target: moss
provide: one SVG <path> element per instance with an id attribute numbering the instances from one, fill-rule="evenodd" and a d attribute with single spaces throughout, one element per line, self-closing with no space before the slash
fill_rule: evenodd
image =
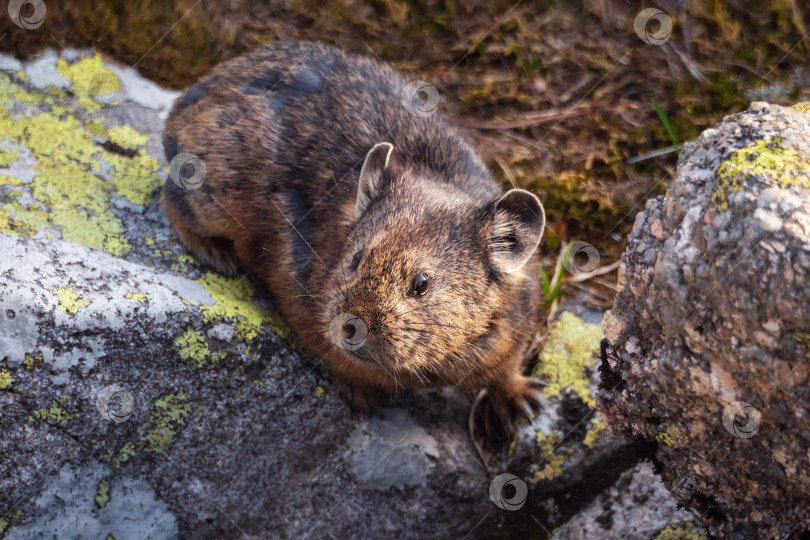
<path id="1" fill-rule="evenodd" d="M 32 412 L 33 418 L 29 416 L 29 420 L 33 420 L 35 418 L 53 425 L 65 425 L 73 418 L 73 414 L 66 409 L 65 405 L 67 401 L 67 395 L 63 395 L 60 399 L 53 401 L 48 409 L 38 409 Z"/>
<path id="2" fill-rule="evenodd" d="M 147 432 L 141 440 L 141 444 L 147 452 L 152 452 L 165 455 L 173 442 L 181 426 L 185 425 L 185 419 L 192 411 L 192 404 L 188 402 L 187 394 L 181 392 L 163 395 L 155 401 L 154 408 L 148 420 L 141 427 Z"/>
<path id="3" fill-rule="evenodd" d="M 65 288 L 55 288 L 53 292 L 58 297 L 58 305 L 65 313 L 72 314 L 76 314 L 81 309 L 89 306 L 89 302 L 80 298 L 77 293 L 75 284 L 71 283 L 69 287 Z"/>
<path id="4" fill-rule="evenodd" d="M 692 522 L 689 522 L 683 525 L 671 525 L 662 530 L 655 538 L 655 540 L 705 540 L 706 537 L 695 529 Z"/>
<path id="5" fill-rule="evenodd" d="M 134 300 L 140 303 L 145 303 L 146 299 L 146 298 L 145 294 L 141 293 L 136 293 L 130 292 L 125 295 L 125 299 L 129 299 Z"/>
<path id="6" fill-rule="evenodd" d="M 598 360 L 593 353 L 598 347 L 603 336 L 599 326 L 586 323 L 570 312 L 563 312 L 558 320 L 553 325 L 539 358 L 539 363 L 534 373 L 538 377 L 548 382 L 543 392 L 546 397 L 558 396 L 564 390 L 571 387 L 589 407 L 595 407 L 596 403 L 589 388 L 590 380 L 590 372 L 595 366 Z"/>
<path id="7" fill-rule="evenodd" d="M 97 487 L 97 492 L 94 498 L 98 508 L 102 509 L 106 506 L 110 499 L 109 488 L 109 483 L 106 479 L 102 479 L 99 483 Z"/>
<path id="8" fill-rule="evenodd" d="M 81 106 L 87 111 L 93 113 L 102 107 L 97 98 L 108 95 L 121 90 L 120 80 L 115 74 L 104 66 L 102 59 L 98 54 L 91 57 L 82 58 L 71 64 L 60 57 L 57 61 L 56 70 L 71 81 L 71 90 L 76 96 Z"/>
<path id="9" fill-rule="evenodd" d="M 20 519 L 24 515 L 24 511 L 18 507 L 13 511 L 6 515 L 7 516 L 0 517 L 0 536 L 2 536 L 5 531 L 11 523 Z"/>
<path id="10" fill-rule="evenodd" d="M 198 367 L 202 367 L 206 362 L 210 355 L 209 346 L 203 334 L 199 331 L 189 327 L 180 336 L 175 339 L 174 344 L 181 359 L 194 363 Z"/>
<path id="11" fill-rule="evenodd" d="M 737 150 L 724 162 L 720 166 L 717 173 L 719 184 L 712 197 L 712 202 L 717 203 L 719 210 L 726 210 L 728 206 L 728 198 L 730 193 L 744 190 L 746 181 L 751 178 L 771 178 L 783 188 L 796 185 L 805 189 L 810 188 L 810 160 L 799 155 L 794 148 L 783 148 L 781 138 L 777 137 L 771 140 L 763 140 L 757 141 L 751 146 Z"/>
<path id="12" fill-rule="evenodd" d="M 4 364 L 0 370 L 0 390 L 5 390 L 11 388 L 14 380 L 12 375 Z"/>
<path id="13" fill-rule="evenodd" d="M 5 148 L 0 149 L 0 167 L 7 167 L 13 163 L 17 161 L 19 155 L 19 151 L 15 149 Z"/>

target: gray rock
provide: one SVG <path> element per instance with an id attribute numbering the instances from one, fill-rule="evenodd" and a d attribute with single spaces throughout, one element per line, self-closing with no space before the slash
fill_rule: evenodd
<path id="1" fill-rule="evenodd" d="M 613 432 L 632 440 L 661 468 L 665 485 L 702 525 L 719 538 L 790 538 L 810 527 L 810 428 L 808 373 L 810 314 L 810 104 L 788 108 L 755 102 L 747 112 L 731 116 L 683 149 L 674 181 L 663 198 L 652 199 L 637 217 L 620 270 L 619 291 L 613 309 L 607 313 L 602 326 L 609 345 L 602 366 L 600 412 Z"/>

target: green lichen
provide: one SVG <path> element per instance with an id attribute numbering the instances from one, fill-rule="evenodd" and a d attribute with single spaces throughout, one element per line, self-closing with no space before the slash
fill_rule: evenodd
<path id="1" fill-rule="evenodd" d="M 0 367 L 0 390 L 5 390 L 11 388 L 14 381 L 12 374 L 8 370 L 4 363 L 1 369 Z"/>
<path id="2" fill-rule="evenodd" d="M 543 392 L 546 397 L 558 396 L 563 390 L 570 388 L 578 394 L 588 406 L 595 407 L 596 403 L 589 388 L 590 380 L 590 372 L 599 360 L 592 354 L 596 351 L 603 336 L 599 326 L 587 323 L 570 312 L 563 312 L 552 328 L 540 356 L 540 360 L 534 375 L 548 382 Z"/>
<path id="3" fill-rule="evenodd" d="M 188 400 L 187 395 L 182 392 L 162 396 L 155 401 L 154 408 L 149 417 L 142 427 L 147 432 L 139 443 L 146 451 L 165 455 L 173 442 L 180 428 L 185 425 L 185 419 L 192 411 L 192 405 Z"/>
<path id="4" fill-rule="evenodd" d="M 63 395 L 60 399 L 53 401 L 48 409 L 37 409 L 32 412 L 33 416 L 29 416 L 29 420 L 31 421 L 35 418 L 41 421 L 54 425 L 65 425 L 73 418 L 73 414 L 64 407 L 67 402 L 67 395 Z"/>
<path id="5" fill-rule="evenodd" d="M 44 93 L 37 90 L 25 91 L 4 73 L 0 73 L 0 102 L 7 104 L 17 101 L 24 105 L 41 105 L 49 107 L 50 111 L 33 110 L 27 115 L 12 114 L 6 107 L 0 108 L 0 132 L 5 140 L 28 148 L 37 159 L 37 164 L 31 169 L 38 174 L 28 186 L 32 198 L 42 204 L 47 210 L 34 205 L 22 207 L 16 200 L 0 205 L 0 232 L 29 237 L 43 230 L 60 231 L 62 239 L 119 256 L 132 248 L 124 237 L 125 227 L 109 208 L 112 195 L 116 193 L 139 205 L 146 205 L 160 182 L 158 161 L 149 155 L 123 156 L 106 150 L 97 144 L 97 138 L 106 138 L 128 144 L 141 144 L 146 137 L 128 126 L 106 129 L 100 119 L 90 119 L 80 113 L 63 92 Z M 103 72 L 97 70 L 100 60 L 96 57 L 67 65 L 63 60 L 60 65 L 74 82 L 74 91 Z M 109 164 L 110 180 L 102 178 L 102 163 Z M 89 69 L 87 76 L 79 75 L 84 68 Z M 22 184 L 3 180 L 4 184 Z M 90 95 L 86 92 L 78 97 Z"/>
<path id="6" fill-rule="evenodd" d="M 7 167 L 13 163 L 17 161 L 19 155 L 19 151 L 15 149 L 5 148 L 0 149 L 0 167 Z"/>
<path id="7" fill-rule="evenodd" d="M 132 292 L 125 294 L 125 299 L 129 299 L 134 300 L 140 303 L 145 303 L 146 299 L 146 298 L 145 294 L 141 293 L 135 293 Z"/>
<path id="8" fill-rule="evenodd" d="M 110 489 L 109 483 L 106 479 L 102 479 L 99 483 L 97 487 L 97 493 L 94 498 L 98 508 L 103 509 L 107 504 L 110 500 L 109 487 Z"/>
<path id="9" fill-rule="evenodd" d="M 210 355 L 210 350 L 207 342 L 203 334 L 199 331 L 189 327 L 180 336 L 175 339 L 174 344 L 181 359 L 192 362 L 201 368 L 206 362 Z"/>
<path id="10" fill-rule="evenodd" d="M 72 314 L 76 314 L 81 309 L 89 306 L 89 302 L 80 298 L 77 293 L 75 284 L 71 283 L 69 287 L 65 288 L 58 287 L 53 290 L 54 293 L 57 297 L 59 306 L 65 313 Z"/>
<path id="11" fill-rule="evenodd" d="M 728 198 L 731 192 L 739 192 L 744 190 L 746 180 L 753 178 L 772 178 L 782 188 L 795 185 L 806 189 L 810 188 L 810 160 L 799 155 L 795 148 L 782 148 L 782 139 L 777 137 L 771 140 L 763 140 L 757 141 L 751 146 L 737 150 L 724 162 L 720 166 L 717 173 L 719 184 L 712 196 L 712 201 L 718 205 L 718 209 L 723 210 L 728 209 Z"/>
<path id="12" fill-rule="evenodd" d="M 7 516 L 0 517 L 0 536 L 2 536 L 5 531 L 11 523 L 20 519 L 24 515 L 24 511 L 18 507 L 13 511 L 6 515 Z"/>
<path id="13" fill-rule="evenodd" d="M 705 540 L 707 537 L 696 530 L 692 522 L 689 522 L 683 525 L 671 525 L 662 530 L 655 538 L 655 540 Z"/>
<path id="14" fill-rule="evenodd" d="M 108 450 L 107 461 L 111 462 L 114 468 L 118 469 L 121 465 L 137 455 L 137 451 L 133 442 L 129 441 L 123 445 L 116 456 L 112 458 L 113 450 Z"/>

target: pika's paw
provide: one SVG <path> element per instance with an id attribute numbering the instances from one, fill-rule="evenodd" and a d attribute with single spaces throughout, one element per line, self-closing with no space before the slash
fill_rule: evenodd
<path id="1" fill-rule="evenodd" d="M 516 375 L 508 380 L 507 384 L 494 386 L 481 390 L 476 396 L 469 417 L 469 428 L 472 439 L 479 448 L 479 452 L 484 448 L 497 448 L 511 440 L 515 427 L 515 420 L 518 416 L 522 416 L 529 420 L 541 409 L 541 391 L 543 387 L 542 382 Z"/>
<path id="2" fill-rule="evenodd" d="M 345 390 L 348 395 L 352 409 L 369 416 L 378 416 L 382 419 L 378 397 L 378 392 L 374 387 L 355 385 L 346 385 Z"/>

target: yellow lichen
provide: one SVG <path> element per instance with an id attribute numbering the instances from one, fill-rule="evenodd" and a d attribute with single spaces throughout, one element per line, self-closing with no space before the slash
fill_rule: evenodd
<path id="1" fill-rule="evenodd" d="M 58 297 L 58 305 L 65 313 L 72 314 L 76 314 L 81 309 L 90 306 L 88 302 L 80 298 L 77 293 L 75 284 L 71 283 L 69 287 L 60 288 L 60 287 L 55 288 L 53 292 Z"/>
<path id="2" fill-rule="evenodd" d="M 96 112 L 101 106 L 102 100 L 121 89 L 120 80 L 115 74 L 104 66 L 102 59 L 98 54 L 91 57 L 85 57 L 71 64 L 60 57 L 57 61 L 57 71 L 72 81 L 71 90 L 76 96 L 81 106 L 88 112 Z"/>
<path id="3" fill-rule="evenodd" d="M 131 149 L 135 149 L 139 146 L 145 145 L 149 140 L 148 136 L 140 133 L 128 125 L 118 127 L 114 127 L 108 130 L 108 139 L 124 148 Z"/>
<path id="4" fill-rule="evenodd" d="M 686 435 L 681 433 L 677 427 L 666 425 L 660 426 L 661 431 L 655 435 L 655 439 L 660 443 L 668 447 L 683 446 L 689 442 L 689 437 Z"/>
<path id="5" fill-rule="evenodd" d="M 585 437 L 583 441 L 583 445 L 589 448 L 593 448 L 600 435 L 606 428 L 606 427 L 602 420 L 598 418 L 593 418 L 591 421 L 591 426 L 587 432 Z"/>
<path id="6" fill-rule="evenodd" d="M 228 278 L 209 271 L 197 280 L 210 294 L 215 302 L 213 305 L 200 305 L 206 322 L 220 322 L 228 318 L 235 323 L 235 335 L 246 342 L 252 341 L 259 333 L 263 324 L 268 324 L 282 337 L 289 341 L 292 337 L 290 330 L 278 315 L 255 305 L 253 299 L 255 293 L 254 288 L 246 277 L 238 278 Z"/>
<path id="7" fill-rule="evenodd" d="M 314 393 L 315 397 L 319 397 L 323 395 L 324 391 L 324 388 L 320 386 L 316 386 L 315 391 Z"/>
<path id="8" fill-rule="evenodd" d="M 185 425 L 185 419 L 192 411 L 192 404 L 188 402 L 187 394 L 181 392 L 173 394 L 167 394 L 158 398 L 148 420 L 141 426 L 147 433 L 141 438 L 140 445 L 148 452 L 166 454 L 181 426 Z"/>
<path id="9" fill-rule="evenodd" d="M 8 370 L 5 365 L 0 369 L 0 390 L 10 389 L 14 381 L 12 374 Z"/>
<path id="10" fill-rule="evenodd" d="M 17 161 L 19 155 L 19 151 L 15 149 L 8 148 L 0 149 L 0 167 L 7 167 L 11 164 Z"/>
<path id="11" fill-rule="evenodd" d="M 125 298 L 128 299 L 135 300 L 140 303 L 145 303 L 146 299 L 146 298 L 145 294 L 141 293 L 134 293 L 130 292 L 125 295 Z"/>
<path id="12" fill-rule="evenodd" d="M 662 530 L 654 540 L 705 540 L 706 537 L 695 529 L 692 522 L 689 522 L 684 525 L 671 525 Z"/>
<path id="13" fill-rule="evenodd" d="M 189 327 L 180 336 L 175 339 L 174 344 L 181 359 L 193 362 L 199 367 L 203 367 L 210 355 L 209 345 L 201 332 Z"/>
<path id="14" fill-rule="evenodd" d="M 543 392 L 546 397 L 557 396 L 565 389 L 570 388 L 578 394 L 588 406 L 595 407 L 595 400 L 589 388 L 589 372 L 598 364 L 598 358 L 593 354 L 598 348 L 603 335 L 599 326 L 587 323 L 570 312 L 563 312 L 552 328 L 540 356 L 540 360 L 534 374 L 547 382 Z"/>
<path id="15" fill-rule="evenodd" d="M 67 395 L 63 395 L 61 398 L 52 402 L 48 409 L 37 409 L 32 412 L 33 417 L 29 416 L 29 420 L 33 421 L 34 418 L 56 425 L 63 425 L 68 423 L 74 416 L 67 410 L 64 407 L 67 401 Z"/>
<path id="16" fill-rule="evenodd" d="M 810 188 L 810 159 L 803 157 L 793 148 L 782 148 L 782 139 L 777 137 L 771 140 L 763 140 L 757 141 L 751 146 L 737 150 L 724 162 L 720 166 L 717 173 L 719 184 L 712 196 L 712 201 L 718 205 L 718 209 L 725 211 L 728 207 L 728 198 L 730 193 L 744 190 L 744 182 L 751 177 L 772 178 L 782 189 L 794 184 L 804 188 Z"/>
<path id="17" fill-rule="evenodd" d="M 562 439 L 558 433 L 552 431 L 547 435 L 540 431 L 538 431 L 536 436 L 538 445 L 540 449 L 539 455 L 547 462 L 544 468 L 536 472 L 530 483 L 534 484 L 543 480 L 550 480 L 560 475 L 565 461 L 565 455 L 557 454 L 558 446 Z M 572 447 L 565 452 L 567 456 L 574 451 Z"/>
<path id="18" fill-rule="evenodd" d="M 135 204 L 146 205 L 160 182 L 158 161 L 149 155 L 123 156 L 106 150 L 96 143 L 97 138 L 109 138 L 128 144 L 139 144 L 148 138 L 128 126 L 106 129 L 99 119 L 86 119 L 67 100 L 64 107 L 55 105 L 69 98 L 63 91 L 50 91 L 47 95 L 37 90 L 25 92 L 4 73 L 0 73 L 0 102 L 7 104 L 17 100 L 29 105 L 49 104 L 50 112 L 31 111 L 30 116 L 12 115 L 6 107 L 0 108 L 0 132 L 7 141 L 28 148 L 37 159 L 37 164 L 31 169 L 38 174 L 29 185 L 31 196 L 48 210 L 32 205 L 24 208 L 16 201 L 0 205 L 0 232 L 29 237 L 44 229 L 58 230 L 64 240 L 120 256 L 131 248 L 124 235 L 124 224 L 108 209 L 114 192 L 126 197 Z M 101 60 L 96 57 L 68 65 L 62 61 L 61 66 L 74 83 L 75 90 L 105 72 L 97 69 Z M 10 181 L 4 178 L 0 183 L 20 185 L 19 179 Z M 102 177 L 101 170 L 108 170 L 111 178 L 107 181 Z M 78 73 L 85 68 L 89 69 L 87 77 Z"/>

